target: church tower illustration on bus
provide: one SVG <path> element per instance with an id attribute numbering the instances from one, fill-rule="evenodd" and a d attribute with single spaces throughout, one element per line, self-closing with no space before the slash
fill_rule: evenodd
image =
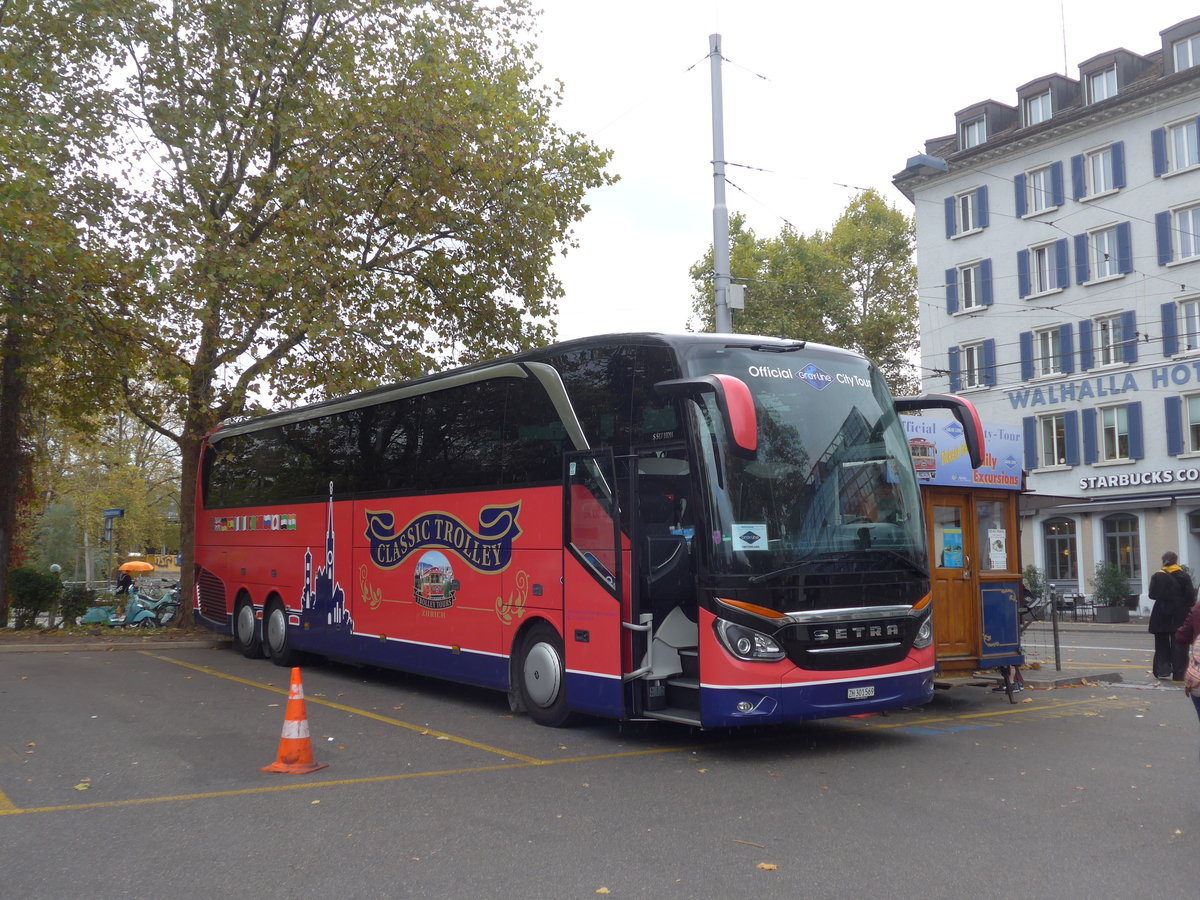
<path id="1" fill-rule="evenodd" d="M 345 606 L 345 594 L 343 588 L 337 583 L 335 573 L 335 537 L 333 519 L 333 485 L 331 484 L 327 515 L 327 528 L 325 552 L 325 564 L 313 572 L 313 555 L 311 549 L 306 549 L 305 562 L 304 586 L 301 597 L 302 618 L 316 624 L 331 626 L 340 629 L 343 625 L 353 631 L 353 621 Z"/>

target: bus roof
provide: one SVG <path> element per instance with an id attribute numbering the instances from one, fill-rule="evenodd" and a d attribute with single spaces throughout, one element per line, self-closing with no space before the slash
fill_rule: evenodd
<path id="1" fill-rule="evenodd" d="M 776 352 L 801 349 L 821 355 L 862 356 L 856 352 L 819 343 L 783 338 L 736 334 L 631 332 L 591 336 L 534 348 L 494 359 L 454 368 L 413 379 L 242 420 L 233 420 L 221 424 L 207 437 L 210 443 L 232 436 L 299 421 L 466 383 L 500 377 L 529 377 L 520 364 L 540 361 L 569 350 L 589 347 L 645 345 L 667 346 L 677 350 L 699 345 L 725 346 L 731 348 L 753 348 Z"/>

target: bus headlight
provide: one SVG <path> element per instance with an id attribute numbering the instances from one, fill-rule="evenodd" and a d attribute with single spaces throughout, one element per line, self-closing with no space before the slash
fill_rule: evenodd
<path id="1" fill-rule="evenodd" d="M 914 649 L 923 649 L 929 646 L 933 641 L 932 612 L 929 612 L 924 618 L 920 625 L 914 640 L 913 645 Z"/>
<path id="2" fill-rule="evenodd" d="M 718 618 L 715 622 L 715 631 L 720 642 L 725 649 L 736 658 L 748 661 L 772 661 L 784 659 L 786 655 L 781 646 L 771 637 L 759 631 Z"/>

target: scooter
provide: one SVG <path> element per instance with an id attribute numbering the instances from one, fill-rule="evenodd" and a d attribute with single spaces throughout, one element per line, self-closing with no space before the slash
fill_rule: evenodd
<path id="1" fill-rule="evenodd" d="M 141 597 L 135 585 L 129 593 L 126 603 L 124 615 L 119 615 L 117 605 L 92 607 L 80 620 L 80 624 L 95 624 L 113 627 L 131 627 L 154 628 L 161 627 L 157 613 Z M 178 611 L 178 602 L 176 601 L 174 610 Z"/>
<path id="2" fill-rule="evenodd" d="M 142 607 L 152 612 L 156 619 L 159 627 L 166 627 L 174 621 L 180 611 L 179 593 L 181 584 L 177 582 L 169 588 L 165 594 L 156 600 L 139 597 L 139 602 Z"/>

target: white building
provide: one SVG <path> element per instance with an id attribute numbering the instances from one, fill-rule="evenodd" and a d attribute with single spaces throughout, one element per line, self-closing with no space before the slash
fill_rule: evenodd
<path id="1" fill-rule="evenodd" d="M 1022 522 L 1023 561 L 1040 566 L 1065 593 L 1089 593 L 1096 564 L 1112 561 L 1127 571 L 1142 611 L 1149 611 L 1145 590 L 1164 550 L 1175 549 L 1193 572 L 1200 568 L 1200 16 L 1161 31 L 1161 46 L 1144 55 L 1112 49 L 1079 64 L 1077 76 L 1044 75 L 1017 88 L 1015 106 L 987 99 L 957 112 L 955 134 L 932 139 L 893 181 L 915 204 L 925 390 L 968 394 L 984 420 L 1022 429 L 1028 491 Z"/>

